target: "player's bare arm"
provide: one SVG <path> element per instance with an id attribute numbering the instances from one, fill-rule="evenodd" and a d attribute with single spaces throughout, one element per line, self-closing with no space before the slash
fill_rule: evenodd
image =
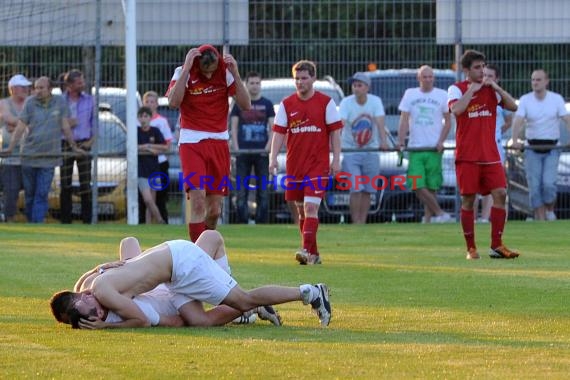
<path id="1" fill-rule="evenodd" d="M 451 112 L 456 116 L 462 114 L 466 110 L 469 103 L 472 99 L 475 92 L 479 91 L 483 85 L 483 83 L 475 82 L 471 82 L 468 87 L 467 91 L 462 95 L 462 97 L 452 104 L 451 108 Z"/>
<path id="2" fill-rule="evenodd" d="M 266 152 L 270 152 L 271 145 L 273 132 L 272 129 L 272 127 L 274 123 L 274 117 L 270 117 L 267 122 L 267 126 L 268 132 L 267 130 L 268 136 L 268 140 L 266 145 L 264 149 L 265 149 Z"/>
<path id="3" fill-rule="evenodd" d="M 504 108 L 510 111 L 516 111 L 518 107 L 513 97 L 506 91 L 501 87 L 494 81 L 488 78 L 485 78 L 483 84 L 490 86 L 501 96 L 503 102 Z"/>
<path id="4" fill-rule="evenodd" d="M 104 263 L 96 266 L 91 270 L 84 273 L 77 281 L 74 286 L 73 291 L 78 292 L 88 289 L 90 289 L 92 284 L 93 280 L 106 270 L 124 265 L 124 261 L 114 261 L 112 262 Z"/>
<path id="5" fill-rule="evenodd" d="M 285 139 L 285 135 L 277 132 L 278 133 L 274 133 L 271 142 L 271 147 L 269 165 L 269 174 L 273 175 L 277 174 L 278 166 L 277 157 Z"/>
<path id="6" fill-rule="evenodd" d="M 122 327 L 149 327 L 151 324 L 139 307 L 135 304 L 130 295 L 126 296 L 118 292 L 110 281 L 100 281 L 105 276 L 100 276 L 94 281 L 93 288 L 93 294 L 99 303 L 106 308 L 120 316 L 123 320 Z M 90 321 L 84 321 L 88 325 Z"/>
<path id="7" fill-rule="evenodd" d="M 190 70 L 195 58 L 201 55 L 201 54 L 198 48 L 191 48 L 188 52 L 185 58 L 185 62 L 181 69 L 180 76 L 177 80 L 175 84 L 169 92 L 168 97 L 169 106 L 173 108 L 178 108 L 182 102 L 185 92 L 187 82 L 188 82 Z"/>
<path id="8" fill-rule="evenodd" d="M 241 79 L 238 68 L 237 62 L 234 57 L 230 54 L 224 54 L 223 58 L 227 68 L 230 72 L 234 78 L 235 82 L 236 93 L 235 98 L 236 102 L 241 109 L 246 111 L 251 109 L 251 102 L 249 93 L 245 85 Z"/>
<path id="9" fill-rule="evenodd" d="M 91 317 L 87 320 L 81 319 L 79 323 L 80 328 L 85 329 L 97 330 L 104 329 L 129 328 L 138 327 L 133 321 L 109 322 L 105 322 L 105 321 L 95 317 Z M 159 324 L 156 326 L 171 327 L 181 327 L 185 326 L 184 322 L 180 316 L 159 315 Z"/>

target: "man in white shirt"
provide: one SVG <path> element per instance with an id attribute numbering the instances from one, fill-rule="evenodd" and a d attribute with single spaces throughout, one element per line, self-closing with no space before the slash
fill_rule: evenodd
<path id="1" fill-rule="evenodd" d="M 531 83 L 533 91 L 521 96 L 513 124 L 513 148 L 521 150 L 522 144 L 518 139 L 524 122 L 526 119 L 526 138 L 527 146 L 524 151 L 526 176 L 529 189 L 530 204 L 534 211 L 534 220 L 556 220 L 554 209 L 557 192 L 556 181 L 560 150 L 555 147 L 559 143 L 560 135 L 560 119 L 564 120 L 566 126 L 570 131 L 570 115 L 566 110 L 564 100 L 561 95 L 547 90 L 549 79 L 547 73 L 542 69 L 536 69 L 531 76 Z"/>
<path id="2" fill-rule="evenodd" d="M 398 137 L 400 149 L 405 148 L 405 142 L 409 131 L 408 148 L 414 148 L 409 152 L 408 175 L 407 187 L 413 189 L 424 206 L 424 223 L 434 222 L 439 223 L 452 221 L 451 217 L 440 208 L 435 193 L 441 186 L 443 181 L 442 166 L 443 144 L 451 128 L 450 115 L 447 105 L 447 91 L 434 87 L 434 75 L 433 70 L 430 66 L 424 65 L 418 69 L 419 87 L 407 89 L 399 105 L 401 113 Z M 416 178 L 413 182 L 410 178 Z"/>

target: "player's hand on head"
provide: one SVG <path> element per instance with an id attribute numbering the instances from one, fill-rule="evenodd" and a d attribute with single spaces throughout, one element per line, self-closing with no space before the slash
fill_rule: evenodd
<path id="1" fill-rule="evenodd" d="M 96 317 L 92 316 L 87 319 L 81 318 L 79 321 L 79 327 L 82 329 L 91 329 L 91 330 L 104 328 L 104 322 L 100 319 Z"/>
<path id="2" fill-rule="evenodd" d="M 195 58 L 201 56 L 201 54 L 198 48 L 193 48 L 189 50 L 185 58 L 185 63 L 183 64 L 189 68 L 191 67 Z"/>
<path id="3" fill-rule="evenodd" d="M 224 54 L 223 59 L 225 63 L 227 68 L 231 71 L 231 70 L 235 70 L 237 67 L 237 62 L 234 57 L 230 54 Z"/>

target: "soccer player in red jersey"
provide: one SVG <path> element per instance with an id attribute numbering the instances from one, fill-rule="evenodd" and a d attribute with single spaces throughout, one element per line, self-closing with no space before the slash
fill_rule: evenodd
<path id="1" fill-rule="evenodd" d="M 275 174 L 277 167 L 277 156 L 286 137 L 287 141 L 286 174 L 288 180 L 286 184 L 285 199 L 289 202 L 295 202 L 299 215 L 299 227 L 302 238 L 302 249 L 295 255 L 300 264 L 320 264 L 321 262 L 317 245 L 318 210 L 328 185 L 330 175 L 335 175 L 340 169 L 340 133 L 343 125 L 334 102 L 329 96 L 314 90 L 313 85 L 316 79 L 316 66 L 312 61 L 303 60 L 293 64 L 292 73 L 296 87 L 296 92 L 283 100 L 275 117 L 274 122 L 269 167 L 269 172 Z M 330 147 L 332 147 L 333 159 L 329 164 Z"/>
<path id="2" fill-rule="evenodd" d="M 489 254 L 491 258 L 504 258 L 509 259 L 518 257 L 519 253 L 510 250 L 502 244 L 502 236 L 506 220 L 506 179 L 495 139 L 496 115 L 497 104 L 508 110 L 516 111 L 517 106 L 513 98 L 494 81 L 483 75 L 486 58 L 483 53 L 473 50 L 468 50 L 461 56 L 461 63 L 466 79 L 449 87 L 448 92 L 448 106 L 457 119 L 456 142 L 456 170 L 457 182 L 462 199 L 461 214 L 461 222 L 467 247 L 467 259 L 478 259 L 479 255 L 476 248 L 475 240 L 473 203 L 478 192 L 483 195 L 492 194 L 493 202 L 490 218 L 491 224 L 491 248 Z"/>
<path id="3" fill-rule="evenodd" d="M 212 45 L 204 45 L 190 49 L 186 56 L 184 65 L 176 69 L 167 92 L 170 107 L 180 108 L 180 127 L 179 150 L 185 186 L 189 203 L 189 222 L 188 227 L 191 240 L 195 241 L 205 229 L 215 229 L 221 212 L 222 198 L 228 194 L 230 163 L 228 121 L 228 96 L 234 96 L 236 102 L 242 110 L 249 110 L 251 106 L 248 92 L 240 77 L 236 60 L 229 53 L 222 56 Z"/>

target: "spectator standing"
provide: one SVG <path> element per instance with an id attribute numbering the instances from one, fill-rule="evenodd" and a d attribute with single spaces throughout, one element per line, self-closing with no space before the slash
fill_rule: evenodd
<path id="1" fill-rule="evenodd" d="M 518 139 L 524 122 L 526 119 L 526 139 L 528 147 L 524 150 L 526 175 L 529 188 L 530 204 L 534 211 L 534 219 L 552 221 L 557 219 L 554 210 L 557 192 L 556 182 L 560 150 L 555 147 L 558 143 L 560 138 L 560 118 L 566 123 L 566 126 L 570 132 L 570 116 L 566 110 L 564 100 L 560 94 L 547 90 L 549 78 L 545 70 L 539 69 L 532 72 L 531 78 L 532 92 L 525 94 L 520 98 L 518 110 L 515 115 L 513 131 L 513 148 L 519 149 L 523 146 Z M 538 149 L 532 148 L 537 145 L 552 146 Z"/>
<path id="2" fill-rule="evenodd" d="M 150 125 L 152 117 L 152 110 L 148 107 L 143 106 L 138 110 L 137 115 L 140 125 L 137 129 L 138 153 L 138 187 L 146 207 L 145 220 L 147 224 L 151 224 L 153 219 L 158 223 L 162 224 L 165 223 L 156 204 L 156 188 L 162 188 L 161 184 L 155 182 L 159 177 L 152 175 L 160 171 L 158 156 L 163 153 L 168 149 L 163 136 L 159 129 Z"/>
<path id="3" fill-rule="evenodd" d="M 272 102 L 261 95 L 261 75 L 256 72 L 249 72 L 244 79 L 251 101 L 251 109 L 244 111 L 235 103 L 230 114 L 232 144 L 235 151 L 242 149 L 253 149 L 264 150 L 264 153 L 241 153 L 236 158 L 236 174 L 240 181 L 237 193 L 237 214 L 239 223 L 248 223 L 249 219 L 248 199 L 249 193 L 249 184 L 243 180 L 248 177 L 253 169 L 256 180 L 256 206 L 255 223 L 268 223 L 268 195 L 267 190 L 263 184 L 268 177 L 269 160 L 268 155 L 270 144 L 271 130 L 275 114 Z"/>
<path id="4" fill-rule="evenodd" d="M 340 103 L 339 112 L 344 126 L 341 135 L 341 143 L 342 149 L 388 149 L 385 127 L 385 113 L 382 101 L 378 96 L 368 93 L 372 81 L 365 73 L 357 72 L 349 80 L 352 90 L 352 95 L 344 98 Z M 342 171 L 351 174 L 351 178 L 358 176 L 365 176 L 370 180 L 380 173 L 380 163 L 377 153 L 373 151 L 364 151 L 362 152 L 344 152 L 342 164 Z M 366 223 L 371 201 L 371 194 L 376 193 L 375 185 L 369 182 L 363 185 L 350 187 L 350 198 L 349 203 L 351 222 L 355 224 L 362 224 Z"/>
<path id="5" fill-rule="evenodd" d="M 92 165 L 91 156 L 83 154 L 74 154 L 72 148 L 66 140 L 62 139 L 63 162 L 60 168 L 60 178 L 61 186 L 60 201 L 61 223 L 66 224 L 72 223 L 72 178 L 74 165 L 77 164 L 80 185 L 81 211 L 81 219 L 84 224 L 91 224 L 92 218 L 91 175 Z M 63 95 L 69 108 L 69 116 L 68 120 L 75 144 L 88 153 L 91 149 L 93 139 L 95 108 L 93 97 L 85 92 L 85 81 L 83 73 L 78 70 L 72 70 L 64 75 L 65 91 Z"/>
<path id="6" fill-rule="evenodd" d="M 501 163 L 504 165 L 506 157 L 505 149 L 502 144 L 502 135 L 510 128 L 513 114 L 510 112 L 505 110 L 498 104 L 497 109 L 496 126 L 495 130 L 497 145 L 501 159 Z M 480 217 L 477 221 L 480 223 L 489 223 L 490 213 L 493 202 L 491 194 L 476 198 L 474 206 L 475 214 L 477 214 L 479 199 L 481 199 L 481 212 Z M 484 75 L 499 84 L 500 74 L 498 67 L 492 64 L 487 64 L 484 70 Z"/>
<path id="7" fill-rule="evenodd" d="M 62 95 L 51 95 L 52 85 L 51 80 L 44 76 L 37 79 L 34 84 L 34 95 L 27 98 L 9 146 L 5 152 L 11 153 L 26 131 L 28 132 L 23 141 L 21 150 L 22 176 L 25 193 L 25 212 L 29 223 L 43 223 L 48 212 L 48 195 L 53 177 L 55 167 L 61 165 L 61 131 L 75 153 L 83 154 L 87 153 L 75 143 L 68 121 L 69 109 Z"/>
<path id="8" fill-rule="evenodd" d="M 205 229 L 215 229 L 221 212 L 222 198 L 228 194 L 228 180 L 230 172 L 230 163 L 228 121 L 228 96 L 235 96 L 235 100 L 242 110 L 249 110 L 251 105 L 248 92 L 240 77 L 237 62 L 232 55 L 226 54 L 222 57 L 212 45 L 203 45 L 198 48 L 193 48 L 188 51 L 183 66 L 176 68 L 167 92 L 170 107 L 180 108 L 180 120 L 181 126 L 179 144 L 179 151 L 189 206 L 188 227 L 191 240 L 195 241 Z M 204 179 L 209 179 L 208 184 L 204 186 Z"/>
<path id="9" fill-rule="evenodd" d="M 8 89 L 10 96 L 4 99 L 0 100 L 0 127 L 2 135 L 2 150 L 6 149 L 10 146 L 11 139 L 17 125 L 19 115 L 23 109 L 26 98 L 29 96 L 32 83 L 23 74 L 16 74 L 10 78 L 8 85 Z M 19 192 L 22 187 L 21 162 L 19 155 L 19 151 L 20 143 L 15 147 L 16 151 L 9 156 L 2 158 L 1 176 L 4 198 L 4 213 L 5 221 L 9 222 L 13 222 L 17 211 L 17 203 Z"/>
<path id="10" fill-rule="evenodd" d="M 473 207 L 475 198 L 478 193 L 484 195 L 491 193 L 493 197 L 493 206 L 491 210 L 491 242 L 489 254 L 491 258 L 503 258 L 510 259 L 518 257 L 519 253 L 509 249 L 503 244 L 502 237 L 506 219 L 506 178 L 500 159 L 495 137 L 496 115 L 497 104 L 508 110 L 514 111 L 518 108 L 513 98 L 494 81 L 484 77 L 483 71 L 485 66 L 486 57 L 483 53 L 473 50 L 468 50 L 461 56 L 461 63 L 466 79 L 449 87 L 448 92 L 448 104 L 457 121 L 456 142 L 456 170 L 457 182 L 462 200 L 460 219 L 467 247 L 467 259 L 479 259 L 479 255 L 475 244 L 474 213 Z"/>
<path id="11" fill-rule="evenodd" d="M 447 106 L 447 92 L 434 86 L 435 79 L 432 67 L 425 65 L 419 68 L 417 76 L 420 87 L 407 89 L 399 105 L 401 113 L 398 136 L 400 149 L 405 147 L 406 138 L 408 138 L 408 148 L 414 148 L 409 153 L 407 188 L 414 190 L 424 207 L 424 223 L 442 223 L 452 221 L 451 216 L 440 208 L 435 193 L 443 184 L 442 159 L 444 147 L 444 142 L 450 130 L 451 126 L 449 110 Z"/>
<path id="12" fill-rule="evenodd" d="M 164 138 L 166 147 L 166 152 L 169 152 L 173 137 L 172 130 L 167 119 L 158 113 L 158 94 L 154 91 L 147 91 L 143 96 L 143 105 L 151 109 L 152 115 L 150 125 L 159 129 Z M 168 223 L 168 213 L 167 206 L 169 189 L 166 187 L 156 191 L 156 203 L 162 218 L 167 225 Z M 167 175 L 169 171 L 169 162 L 166 154 L 160 154 L 158 157 L 159 167 L 159 171 Z M 146 214 L 144 203 L 139 206 L 139 212 Z"/>
<path id="13" fill-rule="evenodd" d="M 341 149 L 340 134 L 343 125 L 334 102 L 329 96 L 314 90 L 313 85 L 316 79 L 316 66 L 312 61 L 302 60 L 293 65 L 292 74 L 295 81 L 296 92 L 283 100 L 280 104 L 274 121 L 269 168 L 270 173 L 275 174 L 278 167 L 277 156 L 286 138 L 287 140 L 286 173 L 288 179 L 285 192 L 286 201 L 295 202 L 299 215 L 299 227 L 302 238 L 302 249 L 296 253 L 296 259 L 301 264 L 320 264 L 321 260 L 317 244 L 317 232 L 319 223 L 318 212 L 323 197 L 328 186 L 329 176 L 338 174 L 340 167 L 340 153 Z M 330 147 L 333 154 L 332 162 L 329 163 Z"/>

